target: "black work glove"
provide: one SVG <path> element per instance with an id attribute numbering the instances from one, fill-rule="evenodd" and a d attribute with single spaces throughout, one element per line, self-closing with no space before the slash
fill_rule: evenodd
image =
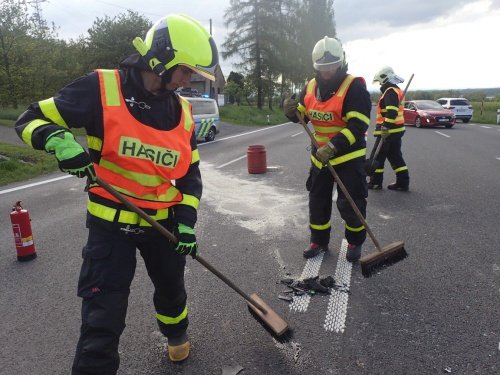
<path id="1" fill-rule="evenodd" d="M 174 234 L 178 241 L 176 245 L 175 250 L 178 254 L 183 255 L 190 255 L 194 258 L 196 258 L 197 252 L 197 243 L 195 234 L 194 229 L 187 225 L 180 223 L 178 223 L 174 230 Z"/>

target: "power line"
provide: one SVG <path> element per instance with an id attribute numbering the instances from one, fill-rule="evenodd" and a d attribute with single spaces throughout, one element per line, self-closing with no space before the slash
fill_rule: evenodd
<path id="1" fill-rule="evenodd" d="M 135 10 L 130 8 L 115 4 L 100 0 L 95 0 L 96 2 L 111 6 L 127 10 L 131 11 L 135 11 Z M 158 15 L 158 14 L 141 11 L 140 11 L 141 13 L 146 14 L 152 15 L 158 17 L 162 17 L 162 15 Z M 139 12 L 138 10 L 137 12 Z"/>

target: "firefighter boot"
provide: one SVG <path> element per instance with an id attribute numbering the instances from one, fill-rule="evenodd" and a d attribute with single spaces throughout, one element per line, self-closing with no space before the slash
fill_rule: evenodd
<path id="1" fill-rule="evenodd" d="M 360 245 L 348 244 L 347 249 L 346 256 L 346 260 L 349 262 L 354 263 L 358 261 L 360 259 L 362 250 L 362 245 Z"/>
<path id="2" fill-rule="evenodd" d="M 168 344 L 167 346 L 169 359 L 173 362 L 179 362 L 185 360 L 189 356 L 190 350 L 190 341 L 189 343 L 186 333 L 178 337 L 168 338 Z"/>
<path id="3" fill-rule="evenodd" d="M 307 259 L 314 257 L 318 255 L 322 252 L 324 252 L 328 251 L 328 245 L 320 245 L 315 243 L 311 243 L 304 251 L 303 253 L 303 257 Z"/>
<path id="4" fill-rule="evenodd" d="M 396 182 L 387 186 L 388 189 L 390 190 L 401 191 L 405 191 L 403 192 L 409 191 L 409 187 L 408 185 L 404 185 L 400 183 Z"/>
<path id="5" fill-rule="evenodd" d="M 371 182 L 370 181 L 367 185 L 368 189 L 373 190 L 380 190 L 382 189 L 382 185 L 380 184 L 375 184 Z"/>

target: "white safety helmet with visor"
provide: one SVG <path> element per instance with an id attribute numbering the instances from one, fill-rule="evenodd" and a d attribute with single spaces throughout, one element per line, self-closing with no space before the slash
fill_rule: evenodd
<path id="1" fill-rule="evenodd" d="M 337 39 L 326 36 L 324 38 L 318 41 L 314 47 L 312 52 L 312 56 L 313 66 L 316 71 L 332 71 L 344 66 L 345 64 L 345 54 L 341 44 Z"/>

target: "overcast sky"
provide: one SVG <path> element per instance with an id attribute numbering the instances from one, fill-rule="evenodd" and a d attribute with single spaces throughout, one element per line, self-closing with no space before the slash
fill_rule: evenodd
<path id="1" fill-rule="evenodd" d="M 350 73 L 365 77 L 369 90 L 375 90 L 379 87 L 371 84 L 373 76 L 382 65 L 390 65 L 401 76 L 407 79 L 414 73 L 411 89 L 451 89 L 500 87 L 500 0 L 406 0 L 402 1 L 386 0 L 335 0 L 334 5 L 337 35 L 342 41 L 347 57 Z M 212 35 L 219 46 L 224 42 L 228 32 L 224 24 L 223 14 L 229 5 L 229 0 L 193 0 L 171 1 L 147 0 L 136 1 L 128 0 L 49 0 L 41 4 L 42 14 L 45 19 L 59 27 L 59 37 L 74 38 L 86 33 L 97 17 L 114 16 L 129 9 L 138 12 L 153 22 L 164 15 L 172 13 L 185 13 L 197 19 L 208 29 L 212 19 Z M 226 78 L 232 69 L 231 61 L 220 60 L 221 66 Z M 302 46 L 309 54 L 314 46 Z"/>

